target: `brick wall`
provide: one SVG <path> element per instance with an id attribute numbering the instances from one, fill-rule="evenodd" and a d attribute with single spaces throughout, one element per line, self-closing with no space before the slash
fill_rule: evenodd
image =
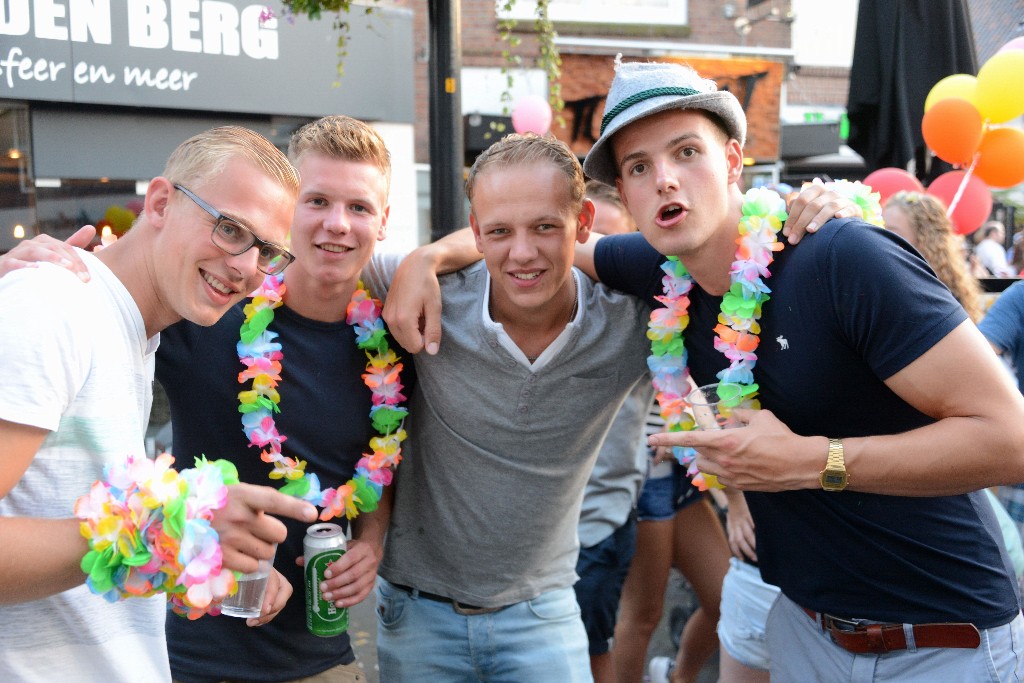
<path id="1" fill-rule="evenodd" d="M 727 89 L 738 97 L 747 114 L 748 132 L 743 154 L 759 161 L 777 159 L 779 154 L 780 96 L 785 67 L 781 62 L 763 59 L 734 58 L 728 59 L 662 57 L 662 61 L 676 61 L 689 64 L 704 76 L 715 80 L 720 89 Z M 565 126 L 553 125 L 551 132 L 568 143 L 577 155 L 584 156 L 598 136 L 608 88 L 613 76 L 613 57 L 590 55 L 563 55 L 562 90 L 567 106 L 563 114 Z"/>
<path id="2" fill-rule="evenodd" d="M 850 69 L 845 67 L 823 67 L 803 66 L 790 77 L 787 86 L 787 103 L 793 105 L 846 106 L 849 90 L 849 79 Z"/>
<path id="3" fill-rule="evenodd" d="M 698 44 L 713 44 L 757 46 L 778 48 L 790 46 L 790 26 L 779 22 L 763 21 L 755 23 L 745 40 L 735 32 L 732 19 L 725 19 L 720 0 L 690 0 L 688 4 L 689 26 L 674 37 L 666 38 L 660 27 L 650 27 L 647 33 L 660 40 L 678 40 L 681 45 Z M 462 60 L 464 67 L 502 67 L 501 53 L 505 46 L 499 37 L 494 0 L 461 0 Z M 428 0 L 383 0 L 384 4 L 412 9 L 414 13 L 415 95 L 417 118 L 415 126 L 415 157 L 417 162 L 429 163 L 428 24 Z M 566 60 L 563 64 L 562 87 L 574 93 L 583 92 L 605 93 L 611 77 L 604 69 L 589 73 Z M 532 34 L 532 22 L 522 21 L 517 35 L 523 40 L 515 52 L 523 57 L 523 67 L 535 67 L 536 41 Z M 784 0 L 771 0 L 751 10 L 751 17 L 757 17 L 767 13 L 773 4 L 786 11 L 790 4 Z M 607 24 L 589 33 L 607 38 L 618 34 L 618 27 Z M 645 38 L 645 31 L 643 27 L 628 31 L 628 39 Z M 778 88 L 773 88 L 775 103 L 766 105 L 777 111 Z M 803 88 L 808 92 L 824 87 L 820 82 Z M 566 34 L 585 35 L 565 26 L 561 31 Z M 771 134 L 768 129 L 752 138 L 768 138 Z M 516 0 L 520 3 L 529 3 L 533 0 Z"/>

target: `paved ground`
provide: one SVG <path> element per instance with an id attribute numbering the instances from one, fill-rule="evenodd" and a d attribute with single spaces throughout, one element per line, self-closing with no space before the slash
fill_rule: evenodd
<path id="1" fill-rule="evenodd" d="M 368 683 L 380 683 L 375 647 L 376 619 L 374 612 L 374 601 L 372 596 L 362 604 L 350 610 L 350 635 L 361 667 L 366 671 Z M 647 657 L 660 656 L 674 656 L 675 648 L 672 642 L 669 625 L 672 606 L 687 600 L 685 583 L 674 571 L 666 595 L 666 602 L 661 623 L 652 640 Z M 697 683 L 716 683 L 718 676 L 717 655 L 707 664 Z"/>

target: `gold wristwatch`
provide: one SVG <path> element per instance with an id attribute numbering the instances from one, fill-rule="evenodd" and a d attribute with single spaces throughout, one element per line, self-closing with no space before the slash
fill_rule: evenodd
<path id="1" fill-rule="evenodd" d="M 848 484 L 848 475 L 845 467 L 844 452 L 842 440 L 829 438 L 829 443 L 827 460 L 825 468 L 820 474 L 820 483 L 823 490 L 836 492 L 844 490 Z"/>

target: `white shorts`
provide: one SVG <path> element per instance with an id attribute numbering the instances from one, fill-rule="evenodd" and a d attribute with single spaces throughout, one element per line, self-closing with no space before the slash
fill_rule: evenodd
<path id="1" fill-rule="evenodd" d="M 758 568 L 732 556 L 730 560 L 730 567 L 724 579 L 721 597 L 720 616 L 717 631 L 721 645 L 733 659 L 750 668 L 767 671 L 770 663 L 766 641 L 766 621 L 770 610 L 779 593 L 779 588 L 762 581 Z"/>
<path id="2" fill-rule="evenodd" d="M 852 654 L 831 641 L 831 637 L 803 609 L 781 594 L 772 609 L 768 621 L 768 647 L 771 654 L 771 683 L 804 683 L 808 681 L 841 681 L 851 683 L 930 683 L 951 681 L 977 683 L 1003 683 L 1022 680 L 1024 673 L 1024 616 L 1018 613 L 1013 621 L 1002 626 L 980 630 L 981 644 L 976 648 L 942 648 L 926 647 L 894 651 L 883 654 Z"/>

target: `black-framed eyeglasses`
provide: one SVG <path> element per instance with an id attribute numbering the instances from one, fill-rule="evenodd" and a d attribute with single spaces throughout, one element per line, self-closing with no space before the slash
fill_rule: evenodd
<path id="1" fill-rule="evenodd" d="M 259 252 L 257 266 L 260 271 L 270 275 L 280 274 L 296 258 L 282 246 L 262 240 L 244 225 L 222 214 L 187 188 L 179 184 L 174 184 L 175 189 L 179 190 L 210 215 L 215 221 L 211 235 L 211 241 L 224 252 L 233 255 L 239 255 L 256 246 Z"/>

